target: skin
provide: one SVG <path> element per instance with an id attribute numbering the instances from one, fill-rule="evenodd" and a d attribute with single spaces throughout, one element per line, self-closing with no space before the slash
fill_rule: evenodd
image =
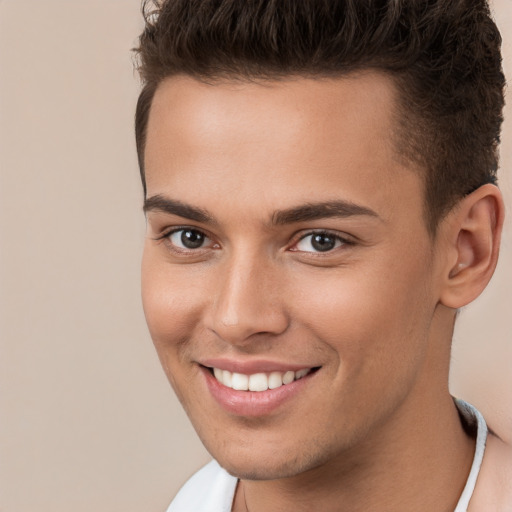
<path id="1" fill-rule="evenodd" d="M 470 512 L 476 512 L 488 510 L 502 512 L 507 512 L 512 510 L 512 448 L 491 432 L 487 439 L 485 455 L 483 459 L 480 473 L 475 491 L 468 510 Z"/>
<path id="2" fill-rule="evenodd" d="M 230 473 L 240 478 L 233 510 L 272 511 L 454 510 L 473 461 L 474 440 L 465 435 L 448 390 L 449 352 L 456 308 L 470 302 L 484 288 L 494 269 L 504 208 L 496 187 L 485 186 L 466 198 L 443 220 L 434 239 L 428 232 L 424 215 L 422 170 L 397 155 L 394 134 L 396 90 L 389 77 L 369 72 L 355 76 L 326 80 L 302 78 L 261 82 L 223 81 L 208 85 L 185 76 L 166 79 L 157 90 L 150 113 L 145 158 L 147 185 L 147 231 L 142 268 L 142 297 L 148 325 L 165 372 L 206 448 Z M 260 358 L 320 368 L 296 396 L 268 415 L 253 418 L 237 416 L 222 409 L 207 390 L 199 362 L 219 356 L 245 361 Z M 277 211 L 341 200 L 368 212 L 275 223 Z M 154 198 L 181 202 L 208 214 L 201 220 L 183 209 L 177 214 L 158 206 Z M 195 250 L 182 247 L 179 230 L 185 227 L 205 235 L 204 244 Z M 328 232 L 336 242 L 334 249 L 320 253 L 311 243 L 311 232 Z"/>

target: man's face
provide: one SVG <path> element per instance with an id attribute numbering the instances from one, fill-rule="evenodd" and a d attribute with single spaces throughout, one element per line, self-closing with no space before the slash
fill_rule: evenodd
<path id="1" fill-rule="evenodd" d="M 394 143 L 394 86 L 387 77 L 372 73 L 330 80 L 295 79 L 278 82 L 204 84 L 187 77 L 168 78 L 156 91 L 148 127 L 146 158 L 148 230 L 142 266 L 142 287 L 144 308 L 151 335 L 168 378 L 207 449 L 227 470 L 243 478 L 266 479 L 295 475 L 366 450 L 393 426 L 395 434 L 411 426 L 412 411 L 421 408 L 429 389 L 438 389 L 446 375 L 440 375 L 432 340 L 437 326 L 434 314 L 438 299 L 435 274 L 438 256 L 424 224 L 422 174 L 407 167 L 396 155 Z M 248 380 L 254 391 L 231 389 L 246 386 Z"/>

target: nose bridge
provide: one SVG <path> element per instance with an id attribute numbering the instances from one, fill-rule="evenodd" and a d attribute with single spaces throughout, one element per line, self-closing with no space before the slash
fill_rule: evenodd
<path id="1" fill-rule="evenodd" d="M 212 323 L 211 328 L 222 338 L 234 344 L 242 343 L 255 333 L 278 334 L 287 328 L 287 319 L 279 295 L 278 283 L 276 282 L 277 270 L 271 259 L 253 253 L 247 250 L 238 250 L 224 261 L 218 277 L 218 290 L 213 300 Z"/>

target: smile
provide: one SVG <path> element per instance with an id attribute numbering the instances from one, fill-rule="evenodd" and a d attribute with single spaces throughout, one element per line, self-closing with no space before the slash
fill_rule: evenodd
<path id="1" fill-rule="evenodd" d="M 220 358 L 201 361 L 199 366 L 209 393 L 220 406 L 231 415 L 250 417 L 259 417 L 272 414 L 276 411 L 281 411 L 293 403 L 300 404 L 293 399 L 305 392 L 315 382 L 321 366 L 305 366 L 275 361 L 258 360 L 246 361 L 239 361 Z"/>
<path id="2" fill-rule="evenodd" d="M 239 391 L 246 391 L 261 392 L 278 388 L 284 385 L 287 385 L 308 375 L 314 368 L 306 368 L 295 371 L 275 371 L 268 373 L 255 373 L 250 375 L 224 370 L 217 368 L 213 368 L 213 374 L 218 382 L 227 387 Z"/>

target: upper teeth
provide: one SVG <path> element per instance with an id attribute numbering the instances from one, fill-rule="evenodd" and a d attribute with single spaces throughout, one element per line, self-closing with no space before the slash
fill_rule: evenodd
<path id="1" fill-rule="evenodd" d="M 307 375 L 311 370 L 311 368 L 304 369 L 294 372 L 294 371 L 263 373 L 259 373 L 248 375 L 215 368 L 213 368 L 214 375 L 217 380 L 225 386 L 229 387 L 235 390 L 252 391 L 264 391 L 277 388 L 285 384 L 288 384 Z"/>

